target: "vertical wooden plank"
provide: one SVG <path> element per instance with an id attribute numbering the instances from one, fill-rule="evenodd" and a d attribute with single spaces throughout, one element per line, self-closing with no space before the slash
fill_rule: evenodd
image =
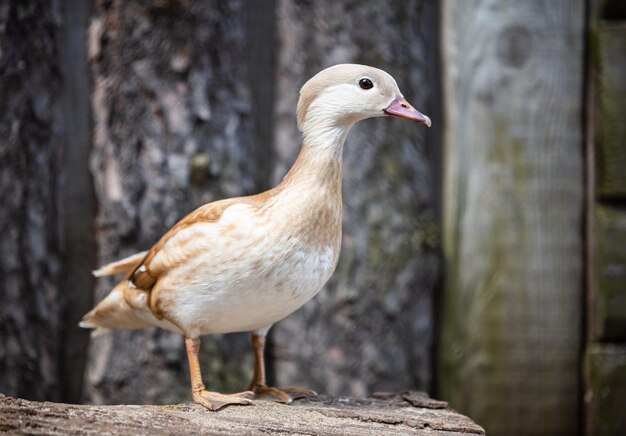
<path id="1" fill-rule="evenodd" d="M 441 394 L 454 407 L 475 419 L 492 435 L 526 434 L 531 435 L 576 434 L 579 430 L 579 358 L 581 341 L 583 176 L 583 98 L 582 75 L 584 11 L 583 0 L 526 1 L 500 0 L 456 1 L 444 1 L 442 39 L 446 120 L 445 145 L 444 248 L 446 264 L 440 382 Z"/>
<path id="2" fill-rule="evenodd" d="M 595 273 L 593 285 L 595 306 L 592 311 L 593 323 L 593 340 L 621 342 L 626 341 L 626 209 L 622 207 L 614 207 L 597 204 L 595 208 L 594 225 L 596 243 L 594 248 L 595 256 L 594 269 Z"/>
<path id="3" fill-rule="evenodd" d="M 626 310 L 626 210 L 624 206 L 626 198 L 626 130 L 624 120 L 626 113 L 626 80 L 626 4 L 620 0 L 590 0 L 590 5 L 588 76 L 589 92 L 588 103 L 591 109 L 587 139 L 588 149 L 594 158 L 590 165 L 592 173 L 590 191 L 590 222 L 589 301 L 587 346 L 585 357 L 585 401 L 586 435 L 597 436 L 624 434 L 626 430 L 626 417 L 623 412 L 626 399 Z"/>
<path id="4" fill-rule="evenodd" d="M 245 8 L 247 25 L 247 61 L 245 66 L 247 70 L 247 84 L 250 90 L 252 110 L 252 121 L 255 133 L 255 162 L 257 166 L 255 183 L 260 189 L 270 189 L 270 176 L 274 157 L 273 152 L 274 131 L 273 124 L 273 112 L 275 100 L 275 70 L 277 45 L 276 40 L 276 0 L 250 1 Z"/>
<path id="5" fill-rule="evenodd" d="M 593 65 L 595 76 L 598 82 L 596 87 L 597 93 L 595 146 L 596 166 L 596 191 L 598 196 L 603 199 L 613 199 L 626 198 L 626 81 L 624 77 L 626 73 L 626 24 L 622 22 L 601 25 L 595 24 L 593 28 L 594 54 L 597 65 Z"/>
<path id="6" fill-rule="evenodd" d="M 587 348 L 585 366 L 588 386 L 585 397 L 587 408 L 586 434 L 590 436 L 610 436 L 626 434 L 626 417 L 624 413 L 624 401 L 626 397 L 626 346 L 619 344 L 594 344 Z"/>
<path id="7" fill-rule="evenodd" d="M 64 82 L 63 107 L 64 149 L 59 182 L 58 205 L 62 246 L 62 274 L 63 294 L 66 300 L 61 321 L 61 351 L 59 356 L 61 371 L 62 401 L 77 402 L 81 399 L 89 332 L 78 327 L 78 322 L 92 305 L 95 280 L 91 272 L 96 266 L 95 219 L 96 213 L 95 196 L 92 177 L 88 163 L 92 149 L 92 133 L 89 74 L 87 59 L 86 34 L 91 7 L 88 0 L 70 0 L 62 3 L 61 59 L 63 67 Z"/>

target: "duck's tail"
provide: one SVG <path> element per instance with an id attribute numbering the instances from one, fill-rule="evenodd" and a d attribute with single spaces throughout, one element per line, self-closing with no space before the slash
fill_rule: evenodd
<path id="1" fill-rule="evenodd" d="M 130 256 L 126 258 L 107 264 L 92 272 L 95 277 L 99 277 L 120 274 L 127 274 L 133 269 L 146 257 L 147 251 L 144 251 Z"/>
<path id="2" fill-rule="evenodd" d="M 93 309 L 85 315 L 79 325 L 80 327 L 94 329 L 92 333 L 92 338 L 108 333 L 113 330 L 136 329 L 148 328 L 156 325 L 152 320 L 157 321 L 150 312 L 146 304 L 147 292 L 135 289 L 129 287 L 127 280 L 123 280 Z"/>

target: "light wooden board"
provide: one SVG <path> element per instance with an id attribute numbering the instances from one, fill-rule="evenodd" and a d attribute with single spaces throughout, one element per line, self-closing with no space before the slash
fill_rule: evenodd
<path id="1" fill-rule="evenodd" d="M 441 347 L 440 394 L 454 407 L 482 423 L 489 435 L 510 434 L 541 435 L 576 434 L 579 424 L 579 359 L 581 342 L 583 194 L 583 47 L 584 9 L 582 0 L 526 1 L 487 0 L 447 1 L 443 5 L 443 32 L 442 37 L 446 126 L 445 136 L 444 236 L 446 283 Z"/>

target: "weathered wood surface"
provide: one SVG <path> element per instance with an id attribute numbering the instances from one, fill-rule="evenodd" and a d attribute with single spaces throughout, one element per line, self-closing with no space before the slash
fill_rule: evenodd
<path id="1" fill-rule="evenodd" d="M 597 204 L 595 210 L 595 259 L 594 296 L 595 306 L 592 312 L 593 320 L 593 338 L 596 340 L 622 342 L 626 339 L 626 208 Z"/>
<path id="2" fill-rule="evenodd" d="M 588 122 L 588 148 L 593 159 L 590 163 L 590 177 L 588 214 L 589 220 L 588 251 L 589 259 L 588 332 L 585 356 L 585 434 L 589 436 L 604 436 L 626 434 L 626 416 L 623 411 L 626 400 L 626 283 L 626 138 L 626 35 L 626 3 L 619 0 L 594 0 L 589 2 L 590 12 L 589 32 L 588 85 L 590 116 Z"/>
<path id="3" fill-rule="evenodd" d="M 316 298 L 273 329 L 275 374 L 279 385 L 306 385 L 329 394 L 348 394 L 362 396 L 377 390 L 396 390 L 408 387 L 426 390 L 432 387 L 432 347 L 434 335 L 433 296 L 439 276 L 439 235 L 434 208 L 434 198 L 436 181 L 430 147 L 438 147 L 430 135 L 441 127 L 440 120 L 433 116 L 433 130 L 395 119 L 377 119 L 359 123 L 348 136 L 344 151 L 344 190 L 343 246 L 337 269 L 328 285 Z M 278 54 L 274 183 L 281 178 L 295 159 L 301 138 L 296 128 L 294 107 L 302 84 L 321 69 L 337 63 L 354 62 L 372 65 L 386 70 L 395 77 L 403 93 L 416 108 L 431 116 L 435 103 L 437 54 L 435 2 L 426 0 L 388 1 L 371 0 L 354 2 L 282 0 L 278 2 Z"/>
<path id="4" fill-rule="evenodd" d="M 197 404 L 182 404 L 170 406 L 138 406 L 134 405 L 104 406 L 73 405 L 54 403 L 40 403 L 0 396 L 0 432 L 21 432 L 31 434 L 78 434 L 83 435 L 116 434 L 150 435 L 163 434 L 210 434 L 215 435 L 258 434 L 327 435 L 396 435 L 409 434 L 429 436 L 484 435 L 484 430 L 469 419 L 445 407 L 445 403 L 429 399 L 415 392 L 396 395 L 384 395 L 379 398 L 362 399 L 321 397 L 315 400 L 299 400 L 288 406 L 265 400 L 257 400 L 253 406 L 226 408 L 218 412 L 209 412 Z"/>
<path id="5" fill-rule="evenodd" d="M 593 76 L 597 82 L 593 85 L 596 92 L 595 120 L 597 124 L 594 126 L 596 147 L 596 187 L 597 195 L 602 198 L 626 198 L 626 81 L 624 77 L 626 73 L 626 23 L 622 22 L 613 22 L 603 25 L 597 23 L 593 26 L 592 53 L 592 60 Z"/>
<path id="6" fill-rule="evenodd" d="M 497 0 L 447 1 L 443 5 L 443 56 L 446 133 L 444 248 L 446 267 L 439 395 L 449 401 L 453 407 L 479 421 L 490 435 L 524 434 L 529 435 L 576 434 L 579 430 L 582 275 L 583 149 L 583 75 L 584 7 L 583 0 L 527 1 Z"/>
<path id="7" fill-rule="evenodd" d="M 626 434 L 626 416 L 624 412 L 624 406 L 626 399 L 626 346 L 619 344 L 594 344 L 587 349 L 585 359 L 585 372 L 587 381 L 585 401 L 587 407 L 586 418 L 587 436 L 610 436 Z"/>

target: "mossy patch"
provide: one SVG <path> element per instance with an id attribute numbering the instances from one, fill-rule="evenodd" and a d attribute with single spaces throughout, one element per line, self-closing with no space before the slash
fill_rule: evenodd
<path id="1" fill-rule="evenodd" d="M 626 340 L 626 208 L 622 208 L 606 206 L 596 206 L 596 221 L 596 287 L 595 335 L 600 339 L 607 340 Z"/>
<path id="2" fill-rule="evenodd" d="M 586 397 L 589 401 L 589 421 L 590 433 L 599 436 L 619 435 L 626 434 L 626 415 L 623 410 L 626 403 L 626 346 L 602 345 L 594 345 L 587 350 L 585 362 L 588 388 Z"/>
<path id="3" fill-rule="evenodd" d="M 626 71 L 626 26 L 611 26 L 600 28 L 597 32 L 598 49 L 600 54 L 597 92 L 599 92 L 600 113 L 599 124 L 597 128 L 596 143 L 596 156 L 597 190 L 599 195 L 603 197 L 626 197 L 626 82 L 624 78 Z"/>

